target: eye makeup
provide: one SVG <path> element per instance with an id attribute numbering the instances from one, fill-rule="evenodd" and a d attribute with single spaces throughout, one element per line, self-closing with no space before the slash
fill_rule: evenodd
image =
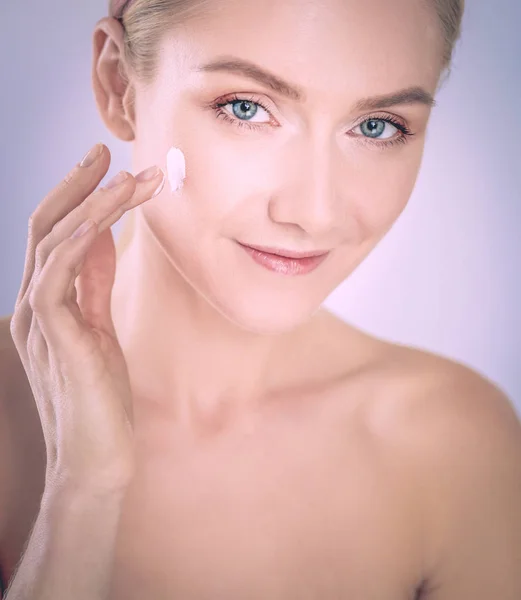
<path id="1" fill-rule="evenodd" d="M 273 119 L 271 112 L 268 106 L 258 98 L 252 95 L 240 94 L 232 94 L 223 98 L 218 101 L 211 104 L 207 107 L 214 111 L 216 117 L 222 119 L 229 124 L 236 127 L 259 131 L 273 124 L 269 122 L 257 122 L 239 119 L 237 116 L 225 109 L 226 106 L 243 103 L 247 103 L 251 105 L 256 105 L 261 108 Z M 373 137 L 369 135 L 348 133 L 350 136 L 379 149 L 389 148 L 396 144 L 404 144 L 415 135 L 404 122 L 393 116 L 388 114 L 366 117 L 356 125 L 355 129 L 363 125 L 379 123 L 383 123 L 396 129 L 397 134 L 391 138 L 383 138 Z"/>

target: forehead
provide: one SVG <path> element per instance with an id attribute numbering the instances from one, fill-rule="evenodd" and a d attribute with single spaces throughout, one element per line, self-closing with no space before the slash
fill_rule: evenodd
<path id="1" fill-rule="evenodd" d="M 413 85 L 421 85 L 434 91 L 440 72 L 443 40 L 436 13 L 426 0 L 264 0 L 217 0 L 209 2 L 202 16 L 165 37 L 162 47 L 162 59 L 179 74 L 183 73 L 195 85 L 216 75 L 197 73 L 196 67 L 218 56 L 238 56 L 256 63 L 305 89 L 310 98 L 326 93 L 356 91 L 357 95 L 384 93 Z"/>

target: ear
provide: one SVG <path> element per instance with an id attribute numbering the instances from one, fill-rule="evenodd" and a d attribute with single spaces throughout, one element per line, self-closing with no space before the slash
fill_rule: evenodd
<path id="1" fill-rule="evenodd" d="M 115 18 L 105 17 L 96 24 L 93 36 L 93 50 L 92 83 L 98 110 L 107 128 L 119 139 L 126 141 L 131 141 L 135 138 L 134 121 L 134 95 L 135 91 L 127 75 L 127 67 L 125 63 L 123 51 L 124 45 L 124 33 L 122 25 Z"/>

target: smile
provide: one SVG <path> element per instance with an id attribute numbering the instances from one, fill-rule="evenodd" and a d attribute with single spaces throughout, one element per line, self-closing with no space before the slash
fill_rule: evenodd
<path id="1" fill-rule="evenodd" d="M 238 242 L 239 246 L 243 248 L 251 257 L 255 262 L 269 270 L 286 275 L 303 275 L 309 273 L 317 268 L 329 255 L 330 251 L 314 256 L 305 256 L 301 258 L 288 257 L 264 251 L 251 247 L 245 245 Z"/>

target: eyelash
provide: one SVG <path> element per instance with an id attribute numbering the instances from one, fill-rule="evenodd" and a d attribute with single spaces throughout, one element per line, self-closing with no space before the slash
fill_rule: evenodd
<path id="1" fill-rule="evenodd" d="M 235 118 L 222 108 L 223 107 L 237 102 L 244 101 L 260 106 L 271 116 L 269 108 L 258 99 L 252 97 L 240 96 L 235 94 L 230 97 L 226 97 L 222 101 L 214 103 L 209 107 L 215 111 L 217 118 L 222 117 L 225 121 L 238 127 L 246 127 L 251 130 L 259 130 L 267 123 L 255 124 Z M 400 133 L 400 136 L 383 141 L 371 141 L 370 137 L 362 135 L 356 135 L 356 137 L 362 137 L 368 143 L 381 148 L 388 148 L 398 143 L 405 144 L 409 138 L 415 135 L 407 126 L 391 116 L 387 115 L 385 117 L 377 116 L 369 117 L 360 122 L 356 127 L 371 121 L 381 121 L 389 123 L 396 127 Z"/>

